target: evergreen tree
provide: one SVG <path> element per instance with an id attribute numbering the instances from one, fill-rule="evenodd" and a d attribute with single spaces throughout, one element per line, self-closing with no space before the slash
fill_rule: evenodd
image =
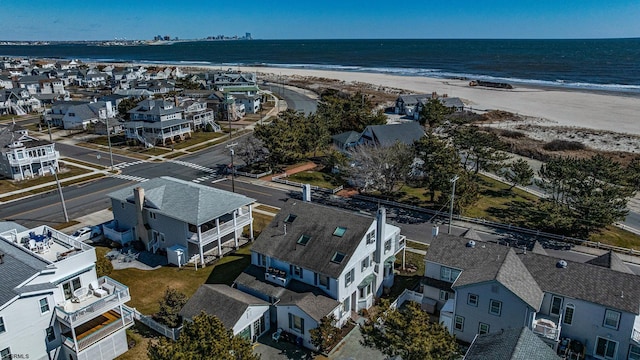
<path id="1" fill-rule="evenodd" d="M 508 181 L 512 184 L 509 190 L 510 190 L 517 185 L 524 186 L 531 185 L 533 181 L 534 171 L 526 160 L 522 159 L 519 159 L 508 165 L 506 169 L 502 171 L 502 174 L 505 178 Z"/>
<path id="2" fill-rule="evenodd" d="M 175 289 L 171 288 L 167 288 L 163 297 L 159 302 L 160 309 L 155 316 L 156 320 L 170 327 L 175 328 L 181 325 L 182 320 L 178 314 L 187 301 L 186 295 Z"/>
<path id="3" fill-rule="evenodd" d="M 419 121 L 422 126 L 427 125 L 431 128 L 437 127 L 441 125 L 445 122 L 446 118 L 454 112 L 453 108 L 446 107 L 439 99 L 435 98 L 429 98 L 421 109 L 419 115 Z"/>

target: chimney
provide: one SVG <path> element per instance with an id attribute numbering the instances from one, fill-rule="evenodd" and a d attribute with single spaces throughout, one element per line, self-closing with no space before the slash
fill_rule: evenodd
<path id="1" fill-rule="evenodd" d="M 438 96 L 437 92 L 432 92 L 431 96 L 433 100 L 434 99 L 437 99 L 438 97 Z"/>
<path id="2" fill-rule="evenodd" d="M 305 202 L 311 202 L 311 189 L 310 184 L 303 184 L 302 187 L 302 200 Z"/>
<path id="3" fill-rule="evenodd" d="M 179 103 L 177 95 L 174 95 L 174 101 L 175 107 L 178 107 L 179 105 Z"/>
<path id="4" fill-rule="evenodd" d="M 144 190 L 142 187 L 135 187 L 134 190 L 134 200 L 137 218 L 136 228 L 136 237 L 140 240 L 145 244 L 145 248 L 148 248 L 148 244 L 149 240 L 147 227 L 145 223 L 143 214 L 144 208 L 144 197 L 145 199 Z"/>
<path id="5" fill-rule="evenodd" d="M 382 262 L 384 242 L 385 238 L 386 213 L 386 209 L 384 207 L 380 207 L 377 211 L 376 218 L 376 245 L 375 260 L 378 264 Z"/>

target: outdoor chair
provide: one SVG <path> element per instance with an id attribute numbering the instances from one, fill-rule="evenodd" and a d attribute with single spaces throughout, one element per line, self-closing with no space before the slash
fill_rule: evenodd
<path id="1" fill-rule="evenodd" d="M 89 286 L 93 293 L 96 297 L 103 297 L 108 295 L 108 292 L 100 287 L 97 281 L 93 280 L 89 285 Z"/>
<path id="2" fill-rule="evenodd" d="M 272 334 L 272 338 L 275 342 L 279 342 L 280 338 L 282 335 L 283 330 L 282 328 L 278 328 L 277 331 Z"/>

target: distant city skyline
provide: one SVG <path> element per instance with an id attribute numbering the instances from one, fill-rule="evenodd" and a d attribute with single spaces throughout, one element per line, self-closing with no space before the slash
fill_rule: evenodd
<path id="1" fill-rule="evenodd" d="M 148 0 L 99 2 L 71 0 L 56 2 L 34 0 L 27 2 L 2 2 L 0 21 L 4 30 L 0 36 L 0 40 L 15 41 L 28 41 L 111 40 L 115 39 L 150 40 L 157 35 L 183 39 L 197 39 L 220 35 L 241 37 L 250 32 L 255 39 L 342 39 L 391 38 L 541 38 L 613 38 L 640 37 L 640 0 L 568 0 L 564 1 L 548 0 L 487 0 L 429 1 L 402 3 L 374 0 L 339 1 L 331 0 L 310 3 L 298 1 L 287 1 L 283 4 L 262 1 L 248 0 L 240 3 L 187 0 L 168 3 Z"/>

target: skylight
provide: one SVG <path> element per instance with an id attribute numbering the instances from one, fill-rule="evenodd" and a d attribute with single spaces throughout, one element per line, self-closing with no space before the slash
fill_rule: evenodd
<path id="1" fill-rule="evenodd" d="M 298 244 L 305 245 L 310 241 L 311 237 L 307 235 L 302 235 L 297 241 Z"/>
<path id="2" fill-rule="evenodd" d="M 287 223 L 292 223 L 297 217 L 297 215 L 291 214 L 290 214 L 285 218 L 284 222 Z"/>
<path id="3" fill-rule="evenodd" d="M 339 227 L 341 226 L 337 227 L 336 228 L 333 233 L 334 236 L 343 237 L 347 229 L 346 227 Z"/>
<path id="4" fill-rule="evenodd" d="M 342 253 L 338 252 L 336 252 L 333 256 L 331 260 L 332 262 L 340 264 L 344 259 L 346 255 Z"/>

